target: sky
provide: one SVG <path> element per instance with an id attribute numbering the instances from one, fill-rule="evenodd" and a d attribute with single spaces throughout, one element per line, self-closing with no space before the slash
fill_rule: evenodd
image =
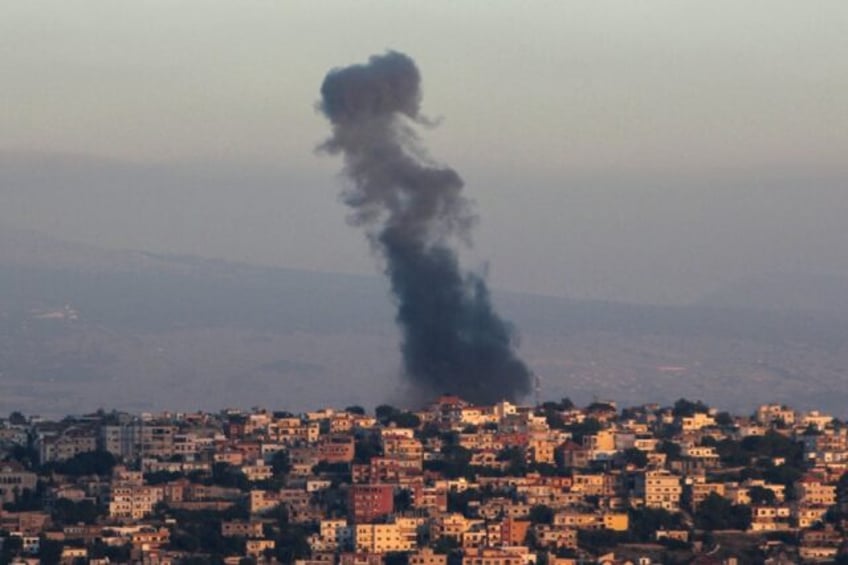
<path id="1" fill-rule="evenodd" d="M 379 268 L 360 233 L 345 222 L 338 159 L 314 152 L 329 133 L 327 122 L 314 108 L 325 73 L 392 48 L 414 57 L 423 75 L 423 112 L 439 124 L 419 132 L 433 158 L 460 171 L 479 218 L 473 245 L 463 256 L 470 269 L 487 270 L 494 287 L 560 296 L 659 303 L 687 303 L 744 278 L 785 273 L 848 273 L 844 219 L 848 213 L 848 4 L 843 1 L 691 1 L 411 2 L 152 0 L 142 2 L 35 0 L 0 5 L 0 227 L 31 229 L 100 246 L 180 253 L 323 271 L 372 273 Z"/>

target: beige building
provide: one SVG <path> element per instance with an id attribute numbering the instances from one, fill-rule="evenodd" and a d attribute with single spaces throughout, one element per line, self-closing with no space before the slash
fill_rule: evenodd
<path id="1" fill-rule="evenodd" d="M 447 565 L 447 555 L 434 553 L 432 549 L 428 547 L 424 547 L 418 551 L 409 555 L 409 565 Z"/>
<path id="2" fill-rule="evenodd" d="M 749 529 L 756 532 L 765 531 L 773 531 L 791 529 L 791 510 L 789 506 L 782 505 L 778 506 L 756 506 L 752 507 L 752 521 Z"/>
<path id="3" fill-rule="evenodd" d="M 39 453 L 39 461 L 42 463 L 56 461 L 63 461 L 71 458 L 78 454 L 97 450 L 98 434 L 94 428 L 79 426 L 72 426 L 55 435 L 47 435 L 39 437 L 36 441 L 36 447 Z"/>
<path id="4" fill-rule="evenodd" d="M 263 555 L 266 550 L 273 550 L 275 547 L 275 541 L 271 539 L 251 539 L 246 542 L 245 550 L 248 556 L 255 557 L 259 557 Z"/>
<path id="5" fill-rule="evenodd" d="M 353 530 L 349 525 L 346 519 L 326 519 L 320 521 L 319 532 L 319 536 L 323 545 L 332 550 L 352 548 L 353 542 Z"/>
<path id="6" fill-rule="evenodd" d="M 24 490 L 34 491 L 37 483 L 37 474 L 28 471 L 20 464 L 14 461 L 0 462 L 0 505 L 15 502 L 16 498 L 22 495 Z"/>
<path id="7" fill-rule="evenodd" d="M 153 486 L 126 484 L 115 484 L 112 488 L 109 505 L 109 516 L 119 520 L 137 520 L 152 515 L 155 505 L 164 500 L 164 489 L 160 486 Z"/>
<path id="8" fill-rule="evenodd" d="M 682 493 L 681 478 L 664 470 L 647 471 L 637 477 L 636 488 L 636 495 L 642 498 L 645 506 L 651 508 L 661 508 L 671 511 L 678 511 L 680 498 Z"/>
<path id="9" fill-rule="evenodd" d="M 766 405 L 761 405 L 757 410 L 755 414 L 755 418 L 758 423 L 766 425 L 781 422 L 789 426 L 794 425 L 796 417 L 795 411 L 785 405 L 775 404 L 770 404 Z"/>
<path id="10" fill-rule="evenodd" d="M 836 485 L 828 484 L 824 483 L 821 478 L 812 475 L 808 475 L 803 477 L 795 484 L 798 500 L 801 504 L 811 506 L 831 506 L 837 503 Z"/>
<path id="11" fill-rule="evenodd" d="M 628 514 L 623 512 L 586 512 L 574 510 L 563 510 L 555 514 L 553 524 L 554 526 L 563 528 L 586 529 L 607 529 L 617 531 L 626 531 L 629 526 L 629 521 Z"/>
<path id="12" fill-rule="evenodd" d="M 250 482 L 255 482 L 267 480 L 273 477 L 273 468 L 269 465 L 265 465 L 263 460 L 259 459 L 252 465 L 245 465 L 241 467 L 241 471 L 247 478 Z"/>
<path id="13" fill-rule="evenodd" d="M 358 524 L 354 526 L 354 547 L 357 552 L 368 553 L 378 553 L 412 551 L 417 547 L 417 528 L 408 523 L 400 523 L 396 522 L 385 524 Z"/>
<path id="14" fill-rule="evenodd" d="M 716 424 L 715 419 L 708 414 L 697 412 L 691 416 L 681 417 L 681 427 L 684 432 L 699 430 L 705 427 L 715 426 Z"/>
<path id="15" fill-rule="evenodd" d="M 222 521 L 221 526 L 221 533 L 223 537 L 261 538 L 263 535 L 263 526 L 262 522 L 256 521 L 249 521 L 235 520 L 233 521 Z"/>
<path id="16" fill-rule="evenodd" d="M 525 565 L 527 554 L 527 548 L 522 547 L 511 550 L 510 548 L 478 548 L 470 551 L 466 551 L 462 561 L 463 565 Z"/>

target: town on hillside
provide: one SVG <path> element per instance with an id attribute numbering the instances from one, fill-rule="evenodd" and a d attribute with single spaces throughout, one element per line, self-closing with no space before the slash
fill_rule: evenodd
<path id="1" fill-rule="evenodd" d="M 358 405 L 296 414 L 262 409 L 188 413 L 134 414 L 104 411 L 52 421 L 15 412 L 0 422 L 0 563 L 286 564 L 309 565 L 487 565 L 848 563 L 848 426 L 832 416 L 814 411 L 803 413 L 781 405 L 763 405 L 750 415 L 733 415 L 685 398 L 670 406 L 646 405 L 621 409 L 612 401 L 577 407 L 568 399 L 521 407 L 507 401 L 481 407 L 447 395 L 415 412 L 381 404 L 372 415 Z"/>

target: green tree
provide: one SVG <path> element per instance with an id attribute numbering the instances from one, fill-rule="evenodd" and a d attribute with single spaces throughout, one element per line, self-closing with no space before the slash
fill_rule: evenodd
<path id="1" fill-rule="evenodd" d="M 682 450 L 679 444 L 671 441 L 665 441 L 661 442 L 658 446 L 657 451 L 666 455 L 668 461 L 680 460 L 682 457 Z"/>
<path id="2" fill-rule="evenodd" d="M 683 525 L 683 518 L 681 514 L 677 513 L 673 513 L 661 508 L 646 508 L 634 509 L 629 510 L 629 517 L 630 531 L 638 542 L 654 542 L 655 532 L 660 529 L 680 529 Z"/>
<path id="3" fill-rule="evenodd" d="M 483 500 L 484 496 L 483 492 L 477 489 L 469 489 L 462 491 L 449 491 L 447 497 L 447 506 L 449 512 L 453 512 L 460 513 L 467 517 L 470 517 L 469 507 L 471 502 L 478 502 Z"/>
<path id="4" fill-rule="evenodd" d="M 716 422 L 719 426 L 726 427 L 734 425 L 734 420 L 732 416 L 726 411 L 722 411 L 717 414 L 715 418 Z"/>
<path id="5" fill-rule="evenodd" d="M 623 451 L 623 456 L 625 464 L 634 466 L 638 468 L 644 468 L 648 463 L 648 456 L 646 452 L 636 448 L 628 448 Z"/>
<path id="6" fill-rule="evenodd" d="M 532 524 L 553 524 L 554 512 L 549 506 L 539 504 L 532 507 L 529 512 L 529 519 Z"/>
<path id="7" fill-rule="evenodd" d="M 709 407 L 699 400 L 694 402 L 681 398 L 676 401 L 672 409 L 672 412 L 675 417 L 690 417 L 697 413 L 709 413 Z"/>
<path id="8" fill-rule="evenodd" d="M 83 500 L 79 502 L 75 502 L 66 498 L 59 498 L 53 505 L 51 516 L 54 521 L 57 525 L 71 525 L 79 523 L 94 524 L 101 513 L 95 503 L 90 500 Z"/>
<path id="9" fill-rule="evenodd" d="M 384 565 L 409 565 L 409 554 L 406 552 L 387 552 L 384 557 Z"/>
<path id="10" fill-rule="evenodd" d="M 23 541 L 21 537 L 8 535 L 8 532 L 0 532 L 3 533 L 5 538 L 0 546 L 0 564 L 6 564 L 11 562 L 15 556 L 16 556 L 21 552 L 23 545 Z"/>
<path id="11" fill-rule="evenodd" d="M 752 505 L 773 505 L 776 501 L 776 496 L 773 490 L 759 486 L 755 486 L 748 490 Z"/>
<path id="12" fill-rule="evenodd" d="M 442 460 L 427 463 L 437 463 L 437 468 L 448 478 L 473 477 L 473 471 L 470 466 L 470 462 L 472 454 L 470 450 L 459 445 L 444 445 L 441 450 Z"/>
<path id="13" fill-rule="evenodd" d="M 42 538 L 39 543 L 39 560 L 42 565 L 58 565 L 61 560 L 62 549 L 63 549 L 62 543 L 52 540 Z"/>
<path id="14" fill-rule="evenodd" d="M 98 450 L 80 453 L 65 461 L 52 463 L 45 465 L 45 472 L 53 470 L 62 475 L 68 475 L 76 477 L 92 475 L 105 476 L 111 475 L 113 469 L 117 462 L 111 452 Z"/>
<path id="15" fill-rule="evenodd" d="M 434 553 L 444 555 L 448 554 L 459 548 L 459 542 L 454 538 L 450 536 L 442 536 L 434 542 L 432 546 Z"/>
<path id="16" fill-rule="evenodd" d="M 399 413 L 399 410 L 393 406 L 385 404 L 380 404 L 375 409 L 375 417 L 382 425 L 386 426 L 391 420 L 395 415 Z"/>
<path id="17" fill-rule="evenodd" d="M 511 446 L 502 449 L 496 456 L 496 461 L 506 461 L 508 464 L 506 471 L 510 476 L 522 476 L 526 474 L 528 470 L 525 451 L 520 447 L 516 446 Z"/>
<path id="18" fill-rule="evenodd" d="M 354 463 L 369 463 L 371 458 L 379 456 L 382 454 L 382 448 L 376 436 L 371 434 L 358 438 L 355 441 L 355 446 Z"/>
<path id="19" fill-rule="evenodd" d="M 251 486 L 250 482 L 244 474 L 239 468 L 224 462 L 218 462 L 213 464 L 212 469 L 212 473 L 210 479 L 211 484 L 217 485 L 222 487 L 237 488 L 242 491 L 246 491 L 250 490 Z"/>
<path id="20" fill-rule="evenodd" d="M 600 431 L 603 428 L 600 422 L 594 418 L 586 418 L 583 422 L 571 424 L 565 427 L 564 429 L 572 434 L 573 440 L 578 443 L 582 442 L 585 436 L 593 435 Z"/>
<path id="21" fill-rule="evenodd" d="M 144 473 L 144 481 L 150 485 L 157 485 L 171 482 L 184 476 L 182 473 L 174 471 L 174 472 L 164 470 L 151 473 Z"/>
<path id="22" fill-rule="evenodd" d="M 283 475 L 287 475 L 291 470 L 290 456 L 287 450 L 283 449 L 274 453 L 271 460 L 271 465 L 274 476 Z"/>
<path id="23" fill-rule="evenodd" d="M 412 507 L 412 495 L 409 489 L 401 488 L 394 493 L 394 509 L 396 513 L 400 513 L 404 512 Z"/>
<path id="24" fill-rule="evenodd" d="M 25 416 L 21 412 L 17 411 L 13 411 L 9 416 L 9 424 L 16 426 L 24 426 L 27 424 L 27 420 Z"/>
<path id="25" fill-rule="evenodd" d="M 396 414 L 392 421 L 399 427 L 404 428 L 410 428 L 414 429 L 418 428 L 421 424 L 421 420 L 416 414 L 409 412 L 401 412 Z"/>
<path id="26" fill-rule="evenodd" d="M 282 528 L 276 540 L 275 555 L 277 559 L 283 563 L 292 563 L 298 559 L 309 558 L 311 551 L 308 541 L 308 531 L 303 526 L 288 524 Z"/>
<path id="27" fill-rule="evenodd" d="M 733 505 L 730 501 L 712 492 L 698 507 L 695 513 L 695 523 L 698 528 L 706 530 L 721 530 L 728 529 L 747 530 L 751 523 L 751 508 L 746 505 Z"/>

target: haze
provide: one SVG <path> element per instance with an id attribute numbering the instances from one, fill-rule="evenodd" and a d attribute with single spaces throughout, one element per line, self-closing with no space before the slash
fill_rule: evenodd
<path id="1" fill-rule="evenodd" d="M 374 273 L 374 260 L 359 237 L 345 223 L 336 162 L 312 151 L 326 136 L 326 126 L 314 107 L 325 71 L 393 48 L 413 55 L 424 76 L 424 112 L 441 123 L 425 139 L 435 158 L 462 173 L 481 220 L 467 262 L 489 268 L 491 284 L 499 288 L 561 296 L 655 303 L 687 303 L 728 285 L 754 277 L 804 273 L 848 275 L 844 221 L 848 213 L 848 108 L 848 5 L 844 2 L 615 2 L 475 3 L 143 1 L 6 2 L 0 10 L 0 64 L 3 80 L 0 114 L 0 224 L 107 247 L 179 253 L 330 272 Z"/>

